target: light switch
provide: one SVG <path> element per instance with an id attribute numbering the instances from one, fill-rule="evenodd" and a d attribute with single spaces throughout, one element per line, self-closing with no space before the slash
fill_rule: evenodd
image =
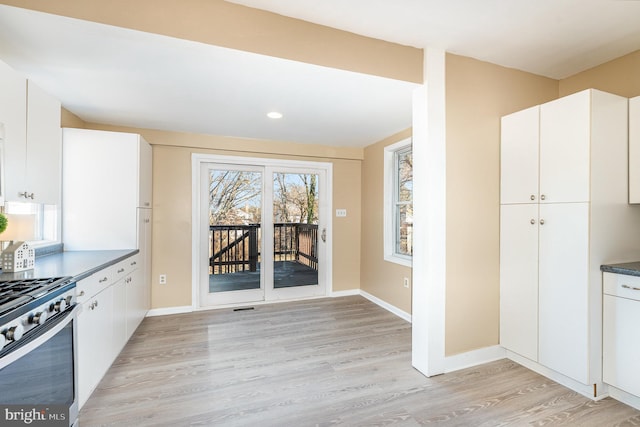
<path id="1" fill-rule="evenodd" d="M 336 209 L 336 217 L 346 217 L 347 215 L 347 210 L 345 209 Z"/>

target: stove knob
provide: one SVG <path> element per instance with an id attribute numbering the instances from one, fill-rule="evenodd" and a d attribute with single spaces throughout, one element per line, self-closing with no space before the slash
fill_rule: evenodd
<path id="1" fill-rule="evenodd" d="M 60 312 L 64 311 L 66 309 L 67 305 L 65 299 L 60 299 L 59 301 L 55 303 L 55 311 Z"/>
<path id="2" fill-rule="evenodd" d="M 68 306 L 70 306 L 72 301 L 73 301 L 73 295 L 68 295 L 65 299 L 67 307 Z"/>
<path id="3" fill-rule="evenodd" d="M 38 312 L 29 316 L 29 323 L 32 324 L 39 325 L 44 324 L 46 320 L 48 315 L 47 310 L 43 310 L 43 311 Z"/>
<path id="4" fill-rule="evenodd" d="M 24 327 L 20 324 L 10 327 L 3 333 L 8 341 L 16 341 L 22 338 L 24 331 Z"/>

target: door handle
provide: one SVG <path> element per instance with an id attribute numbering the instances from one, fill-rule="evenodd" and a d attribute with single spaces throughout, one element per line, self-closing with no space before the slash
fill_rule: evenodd
<path id="1" fill-rule="evenodd" d="M 326 242 L 326 228 L 323 228 L 321 235 L 321 238 L 323 242 Z"/>

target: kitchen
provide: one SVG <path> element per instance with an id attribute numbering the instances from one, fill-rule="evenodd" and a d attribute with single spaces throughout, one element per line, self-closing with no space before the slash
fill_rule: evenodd
<path id="1" fill-rule="evenodd" d="M 486 348 L 492 351 L 498 344 L 498 223 L 499 117 L 594 85 L 608 92 L 625 92 L 628 97 L 634 96 L 633 55 L 611 62 L 594 71 L 560 81 L 516 72 L 460 56 L 447 54 L 447 121 L 447 141 L 448 149 L 446 178 L 450 183 L 447 192 L 447 264 L 445 273 L 447 282 L 446 333 L 446 347 L 443 351 L 454 365 L 454 356 Z M 204 149 L 237 149 L 237 142 L 229 138 L 143 130 L 143 137 L 154 144 L 154 165 L 160 169 L 154 176 L 154 226 L 154 245 L 153 276 L 168 272 L 169 286 L 152 285 L 153 309 L 191 306 L 191 287 L 188 279 L 171 281 L 178 277 L 190 278 L 190 214 L 180 207 L 189 205 L 189 157 L 194 146 Z M 359 286 L 407 312 L 411 312 L 411 296 L 384 289 L 378 278 L 380 267 L 372 255 L 373 245 L 351 244 L 352 238 L 340 244 L 346 250 L 335 254 L 334 290 L 346 291 Z M 336 156 L 335 179 L 349 187 L 334 196 L 335 207 L 345 207 L 354 214 L 335 224 L 341 230 L 334 230 L 338 236 L 346 235 L 344 229 L 361 229 L 361 223 L 375 224 L 374 219 L 367 216 L 373 209 L 360 207 L 360 188 L 352 176 L 360 176 L 359 169 L 375 175 L 374 166 L 367 163 L 367 156 L 375 156 L 375 146 L 363 154 L 344 149 Z M 487 227 L 470 227 L 466 213 L 469 197 L 478 203 L 478 217 Z M 303 148 L 290 146 L 275 146 L 268 151 L 282 154 Z M 328 157 L 328 152 L 304 147 L 305 153 Z M 72 121 L 83 124 L 76 118 L 65 112 L 66 126 Z M 265 148 L 254 142 L 249 151 L 264 152 Z M 358 264 L 361 258 L 364 266 L 358 270 L 349 267 Z M 159 265 L 170 266 L 170 272 L 156 269 Z M 486 111 L 489 117 L 477 116 L 475 111 Z M 128 130 L 96 125 L 97 129 Z M 487 199 L 477 200 L 475 194 L 487 194 Z M 503 82 L 518 82 L 506 88 Z M 481 277 L 475 277 L 474 271 L 483 271 Z M 471 164 L 468 158 L 483 159 Z M 456 122 L 474 124 L 465 127 Z M 363 186 L 374 185 L 363 180 Z"/>

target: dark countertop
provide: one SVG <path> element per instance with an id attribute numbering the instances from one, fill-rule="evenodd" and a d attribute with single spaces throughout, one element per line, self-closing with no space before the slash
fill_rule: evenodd
<path id="1" fill-rule="evenodd" d="M 600 271 L 633 276 L 640 276 L 640 261 L 634 262 L 614 264 L 602 265 L 601 264 Z"/>
<path id="2" fill-rule="evenodd" d="M 76 281 L 92 274 L 97 271 L 106 268 L 139 252 L 136 248 L 127 250 L 76 251 L 65 251 L 35 258 L 35 269 L 14 273 L 0 273 L 0 281 L 13 280 L 27 278 L 42 278 L 72 276 Z"/>

